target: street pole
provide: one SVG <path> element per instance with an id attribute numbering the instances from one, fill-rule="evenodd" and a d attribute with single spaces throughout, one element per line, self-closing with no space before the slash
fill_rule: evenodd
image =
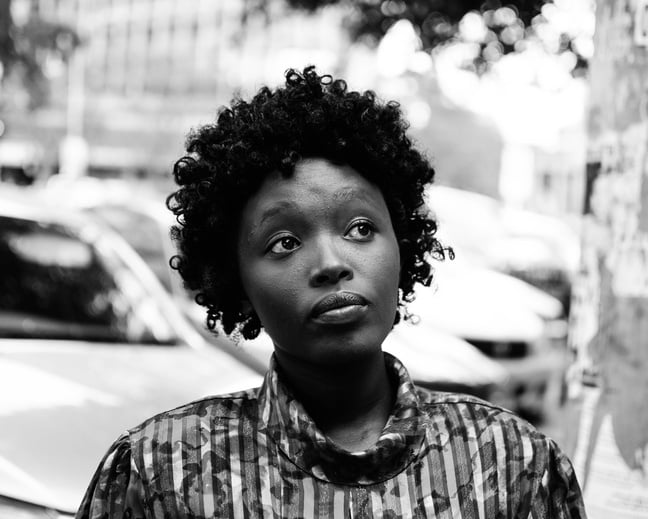
<path id="1" fill-rule="evenodd" d="M 81 177 L 87 174 L 89 149 L 84 134 L 85 90 L 85 54 L 82 42 L 69 57 L 67 75 L 66 129 L 66 133 L 60 144 L 59 151 L 59 174 L 63 177 L 70 179 Z M 76 16 L 74 22 L 74 27 L 77 34 L 81 35 L 84 30 L 84 4 L 88 0 L 77 0 Z"/>
<path id="2" fill-rule="evenodd" d="M 648 4 L 646 0 L 625 3 L 612 0 L 596 0 L 595 52 L 590 69 L 589 146 L 584 203 L 582 257 L 580 276 L 574 290 L 573 317 L 570 326 L 570 345 L 576 357 L 568 381 L 569 404 L 579 411 L 571 432 L 574 446 L 573 460 L 584 494 L 589 519 L 648 519 Z"/>

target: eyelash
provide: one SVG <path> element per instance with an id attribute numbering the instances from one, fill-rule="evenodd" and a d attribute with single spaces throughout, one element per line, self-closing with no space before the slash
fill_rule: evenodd
<path id="1" fill-rule="evenodd" d="M 267 252 L 276 255 L 283 255 L 293 251 L 301 244 L 298 239 L 292 236 L 288 235 L 283 235 L 272 241 L 267 248 Z M 290 240 L 297 245 L 292 249 L 286 248 L 283 244 L 284 240 Z M 286 250 L 284 251 L 276 251 L 272 250 L 279 244 L 282 244 Z"/>
<path id="2" fill-rule="evenodd" d="M 367 241 L 372 238 L 374 233 L 375 233 L 376 229 L 372 222 L 365 220 L 357 220 L 350 226 L 345 234 L 346 237 L 353 229 L 357 229 L 361 227 L 366 227 L 369 231 L 366 236 L 360 236 L 360 238 L 355 238 L 361 241 Z"/>
<path id="3" fill-rule="evenodd" d="M 301 244 L 299 240 L 293 236 L 289 235 L 283 235 L 272 241 L 267 248 L 266 252 L 275 255 L 279 256 L 288 254 L 300 246 Z M 366 227 L 368 231 L 367 235 L 361 235 L 355 238 L 351 237 L 350 239 L 361 242 L 370 240 L 375 232 L 376 229 L 373 223 L 367 220 L 357 220 L 350 225 L 343 236 L 348 237 L 352 230 L 362 227 Z M 295 246 L 292 248 L 288 248 L 284 241 L 285 240 L 289 240 Z M 277 251 L 274 250 L 277 245 L 281 245 L 285 250 Z"/>

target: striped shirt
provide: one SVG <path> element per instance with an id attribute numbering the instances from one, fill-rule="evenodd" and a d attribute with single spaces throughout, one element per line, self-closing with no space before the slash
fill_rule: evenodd
<path id="1" fill-rule="evenodd" d="M 282 381 L 273 361 L 260 389 L 202 399 L 156 416 L 123 434 L 110 448 L 93 477 L 77 515 L 77 519 L 124 518 L 378 518 L 534 518 L 570 519 L 585 518 L 581 493 L 570 462 L 553 441 L 510 412 L 470 396 L 428 391 L 414 386 L 401 362 L 385 353 L 386 364 L 398 387 L 394 409 L 377 443 L 367 451 L 347 452 L 331 442 L 318 428 Z"/>

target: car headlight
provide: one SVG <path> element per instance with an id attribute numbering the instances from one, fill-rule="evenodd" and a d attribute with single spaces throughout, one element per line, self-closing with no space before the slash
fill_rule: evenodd
<path id="1" fill-rule="evenodd" d="M 73 518 L 74 515 L 65 513 L 52 509 L 32 504 L 27 502 L 0 496 L 0 518 L 5 519 L 64 519 Z"/>

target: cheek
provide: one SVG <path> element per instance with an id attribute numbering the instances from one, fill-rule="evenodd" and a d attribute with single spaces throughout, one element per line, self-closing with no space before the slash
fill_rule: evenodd
<path id="1" fill-rule="evenodd" d="M 381 295 L 385 300 L 396 305 L 398 298 L 398 289 L 400 282 L 400 273 L 401 269 L 399 249 L 395 239 L 391 240 L 387 240 L 383 245 L 382 250 L 375 254 L 370 263 L 373 267 L 373 277 L 376 283 L 380 288 Z"/>
<path id="2" fill-rule="evenodd" d="M 262 268 L 254 268 L 241 273 L 244 288 L 254 309 L 266 327 L 268 321 L 278 319 L 288 319 L 292 314 L 291 309 L 298 296 L 298 292 L 294 283 L 285 273 L 277 272 Z"/>
<path id="3" fill-rule="evenodd" d="M 395 236 L 388 241 L 388 253 L 384 256 L 387 259 L 385 267 L 385 276 L 389 276 L 389 279 L 394 283 L 397 290 L 400 283 L 401 265 L 400 250 L 397 242 Z"/>
<path id="4" fill-rule="evenodd" d="M 389 273 L 392 284 L 391 288 L 392 290 L 394 305 L 398 305 L 398 295 L 400 283 L 401 275 L 401 267 L 400 258 L 398 253 L 394 262 L 390 266 L 390 273 Z"/>

